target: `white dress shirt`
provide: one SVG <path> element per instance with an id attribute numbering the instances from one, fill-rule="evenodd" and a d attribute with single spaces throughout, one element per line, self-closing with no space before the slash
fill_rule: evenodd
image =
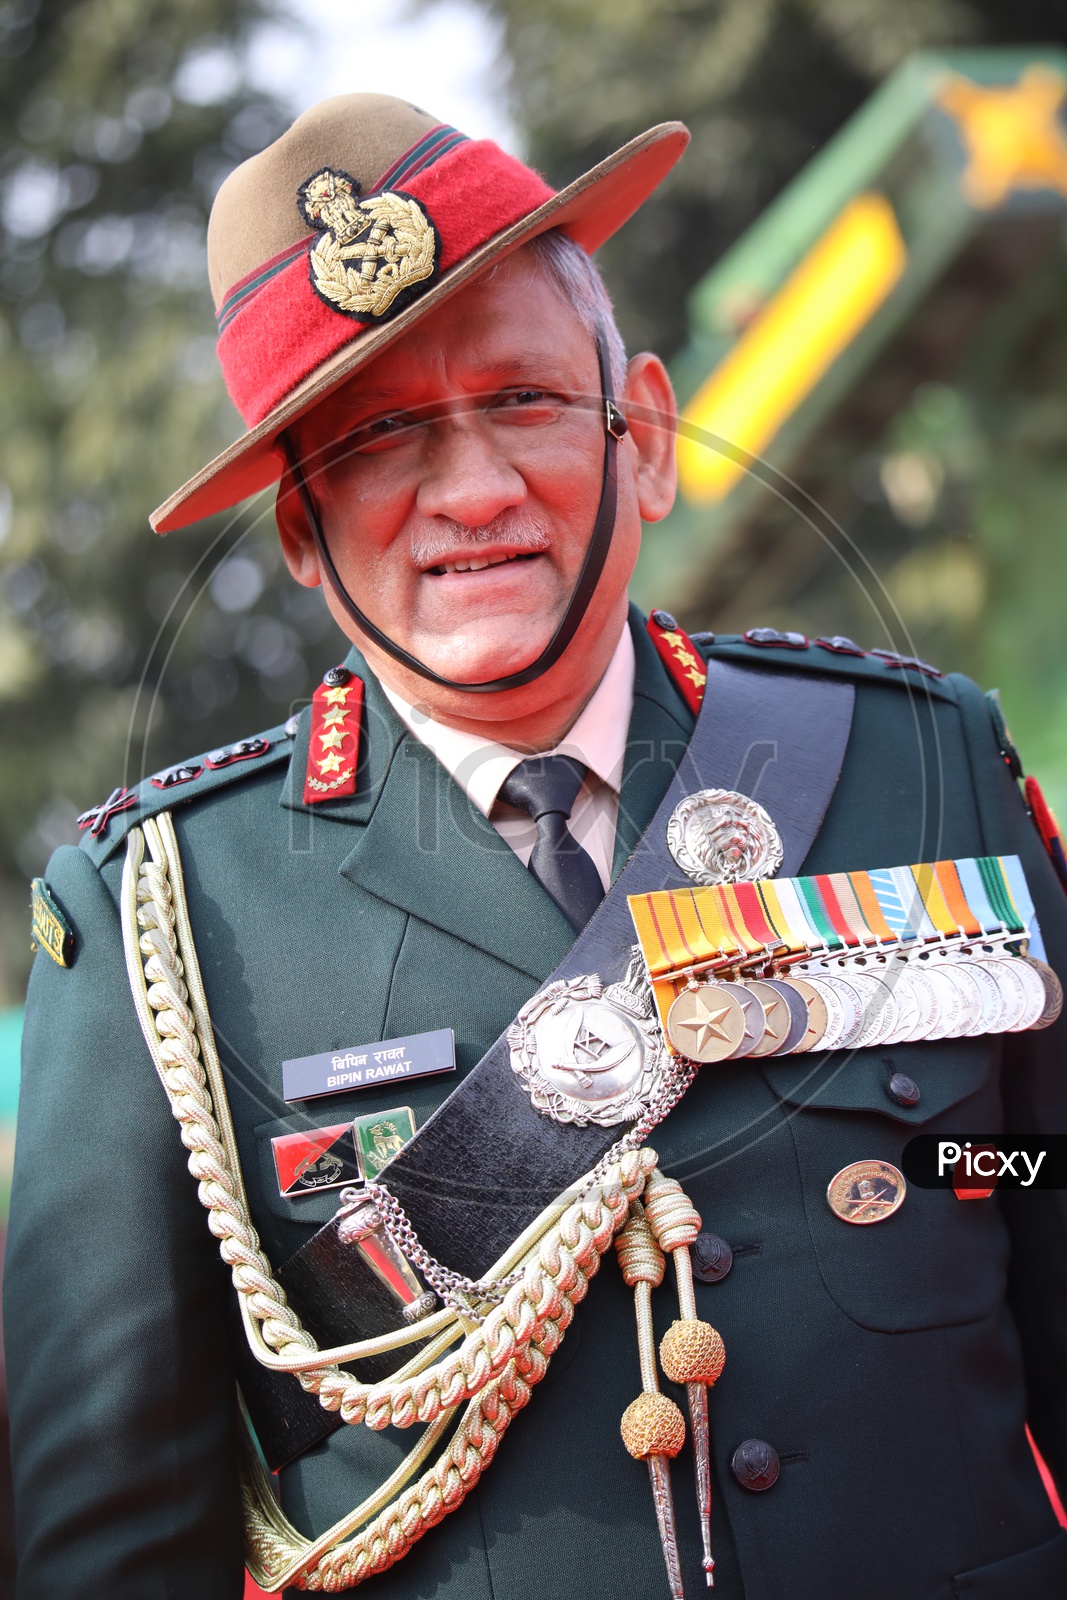
<path id="1" fill-rule="evenodd" d="M 623 766 L 633 703 L 635 660 L 630 628 L 624 625 L 618 644 L 597 689 L 564 739 L 546 755 L 564 754 L 579 761 L 589 770 L 573 807 L 568 827 L 595 863 L 605 889 L 610 886 Z M 498 798 L 501 787 L 514 768 L 529 755 L 496 742 L 446 726 L 416 709 L 383 683 L 383 692 L 411 733 L 429 749 L 526 866 L 537 839 L 536 823 L 524 812 L 512 808 Z"/>

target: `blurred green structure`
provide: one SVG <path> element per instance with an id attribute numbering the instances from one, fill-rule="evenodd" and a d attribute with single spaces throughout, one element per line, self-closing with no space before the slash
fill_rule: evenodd
<path id="1" fill-rule="evenodd" d="M 1067 801 L 1067 667 L 1061 608 L 1067 584 L 1067 278 L 1067 54 L 1057 51 L 976 50 L 916 56 L 897 70 L 696 287 L 689 302 L 691 335 L 672 367 L 682 409 L 679 503 L 668 521 L 647 533 L 636 585 L 642 601 L 668 606 L 687 624 L 729 631 L 770 624 L 815 634 L 850 633 L 860 644 L 921 655 L 999 686 L 1024 756 L 1062 807 Z"/>

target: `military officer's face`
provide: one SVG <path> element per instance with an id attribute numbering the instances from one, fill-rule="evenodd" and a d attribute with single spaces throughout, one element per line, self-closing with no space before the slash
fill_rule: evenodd
<path id="1" fill-rule="evenodd" d="M 369 617 L 398 643 L 443 676 L 472 683 L 516 672 L 531 663 L 549 642 L 565 610 L 589 542 L 600 496 L 604 439 L 596 345 L 576 313 L 528 251 L 459 292 L 292 430 L 322 519 L 324 535 L 345 585 Z M 627 585 L 637 556 L 642 521 L 663 517 L 673 499 L 673 396 L 660 361 L 646 354 L 631 361 L 623 401 L 632 429 L 619 448 L 619 504 L 614 539 L 604 573 L 579 634 L 556 667 L 533 685 L 501 695 L 473 696 L 437 688 L 400 667 L 361 637 L 324 582 L 327 597 L 339 626 L 361 646 L 384 681 L 441 716 L 487 720 L 536 714 L 539 706 L 566 701 L 577 711 L 601 677 L 624 623 Z M 282 490 L 278 522 L 291 571 L 305 585 L 324 581 L 315 549 L 295 496 Z"/>

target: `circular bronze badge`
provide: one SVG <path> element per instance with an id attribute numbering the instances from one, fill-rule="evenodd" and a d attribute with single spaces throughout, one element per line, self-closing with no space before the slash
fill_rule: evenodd
<path id="1" fill-rule="evenodd" d="M 866 1160 L 850 1164 L 835 1175 L 827 1188 L 827 1200 L 833 1212 L 844 1221 L 858 1225 L 866 1225 L 882 1221 L 892 1215 L 902 1205 L 906 1191 L 906 1182 L 901 1172 L 889 1163 L 879 1160 Z"/>
<path id="2" fill-rule="evenodd" d="M 793 976 L 787 981 L 797 990 L 807 1007 L 808 1015 L 806 1029 L 800 1041 L 795 1047 L 795 1053 L 805 1053 L 821 1043 L 828 1030 L 829 1024 L 829 1016 L 826 998 L 808 980 Z"/>
<path id="3" fill-rule="evenodd" d="M 1038 1029 L 1047 1027 L 1058 1018 L 1062 1009 L 1063 1001 L 1063 990 L 1058 977 L 1054 970 L 1045 963 L 1031 956 L 1025 958 L 1038 974 L 1046 989 L 1046 1005 L 1041 1017 L 1033 1026 Z"/>
<path id="4" fill-rule="evenodd" d="M 666 1032 L 671 1044 L 679 1053 L 701 1064 L 712 1064 L 731 1057 L 746 1037 L 746 1014 L 729 988 L 714 983 L 683 989 L 673 1002 L 667 1017 Z"/>

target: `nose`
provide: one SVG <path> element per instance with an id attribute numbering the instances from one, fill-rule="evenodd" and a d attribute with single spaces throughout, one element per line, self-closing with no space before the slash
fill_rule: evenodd
<path id="1" fill-rule="evenodd" d="M 417 512 L 426 517 L 444 517 L 471 527 L 482 527 L 504 510 L 522 505 L 527 497 L 527 487 L 520 473 L 498 450 L 487 435 L 483 417 L 474 412 L 440 421 L 435 428 L 428 469 L 419 486 L 416 498 Z"/>

